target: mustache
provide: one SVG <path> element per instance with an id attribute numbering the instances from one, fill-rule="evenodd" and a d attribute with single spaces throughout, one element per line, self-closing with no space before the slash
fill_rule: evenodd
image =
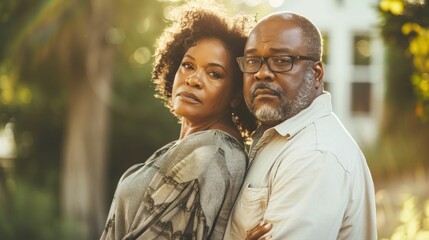
<path id="1" fill-rule="evenodd" d="M 281 97 L 283 92 L 282 89 L 277 88 L 279 87 L 275 87 L 267 83 L 261 82 L 262 83 L 258 83 L 252 86 L 251 91 L 251 98 L 253 99 L 255 96 L 255 91 L 259 89 L 267 89 L 273 92 L 273 94 L 278 95 L 276 96 Z"/>

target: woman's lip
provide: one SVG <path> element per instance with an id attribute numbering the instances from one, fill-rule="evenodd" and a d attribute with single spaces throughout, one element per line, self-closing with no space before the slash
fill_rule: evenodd
<path id="1" fill-rule="evenodd" d="M 180 97 L 186 100 L 191 102 L 195 102 L 199 103 L 201 102 L 198 97 L 197 98 L 194 94 L 187 92 L 183 91 L 185 92 L 179 92 L 181 93 L 177 94 L 177 97 Z"/>

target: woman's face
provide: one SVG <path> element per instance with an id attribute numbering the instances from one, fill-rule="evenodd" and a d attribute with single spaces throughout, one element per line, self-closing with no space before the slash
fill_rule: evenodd
<path id="1" fill-rule="evenodd" d="M 183 58 L 175 77 L 172 92 L 172 107 L 175 114 L 184 118 L 193 123 L 207 123 L 212 122 L 223 117 L 227 114 L 231 114 L 231 107 L 239 104 L 238 96 L 241 94 L 235 94 L 234 91 L 231 66 L 232 64 L 229 59 L 229 54 L 220 40 L 212 38 L 199 40 L 196 45 L 188 49 Z M 239 81 L 239 79 L 234 80 Z"/>

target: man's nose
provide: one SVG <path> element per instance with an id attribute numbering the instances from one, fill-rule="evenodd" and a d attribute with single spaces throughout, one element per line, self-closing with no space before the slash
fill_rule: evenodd
<path id="1" fill-rule="evenodd" d="M 262 61 L 261 69 L 260 67 L 259 71 L 254 74 L 255 79 L 259 81 L 272 81 L 274 77 L 274 73 L 269 67 L 267 62 L 265 60 L 263 63 Z"/>

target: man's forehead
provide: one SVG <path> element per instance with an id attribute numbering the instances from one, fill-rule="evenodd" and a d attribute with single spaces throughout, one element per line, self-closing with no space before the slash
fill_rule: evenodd
<path id="1" fill-rule="evenodd" d="M 283 43 L 291 41 L 295 41 L 292 39 L 300 39 L 302 36 L 302 29 L 298 26 L 291 24 L 283 24 L 281 25 L 266 25 L 262 25 L 261 28 L 255 29 L 251 33 L 248 38 L 246 45 L 250 45 L 258 43 Z"/>
<path id="2" fill-rule="evenodd" d="M 297 26 L 289 24 L 284 24 L 281 26 L 276 28 L 275 26 L 269 24 L 267 25 L 262 25 L 262 28 L 256 29 L 250 34 L 245 47 L 245 53 L 248 54 L 255 53 L 261 51 L 273 53 L 293 53 L 297 49 L 302 47 L 302 29 Z"/>

